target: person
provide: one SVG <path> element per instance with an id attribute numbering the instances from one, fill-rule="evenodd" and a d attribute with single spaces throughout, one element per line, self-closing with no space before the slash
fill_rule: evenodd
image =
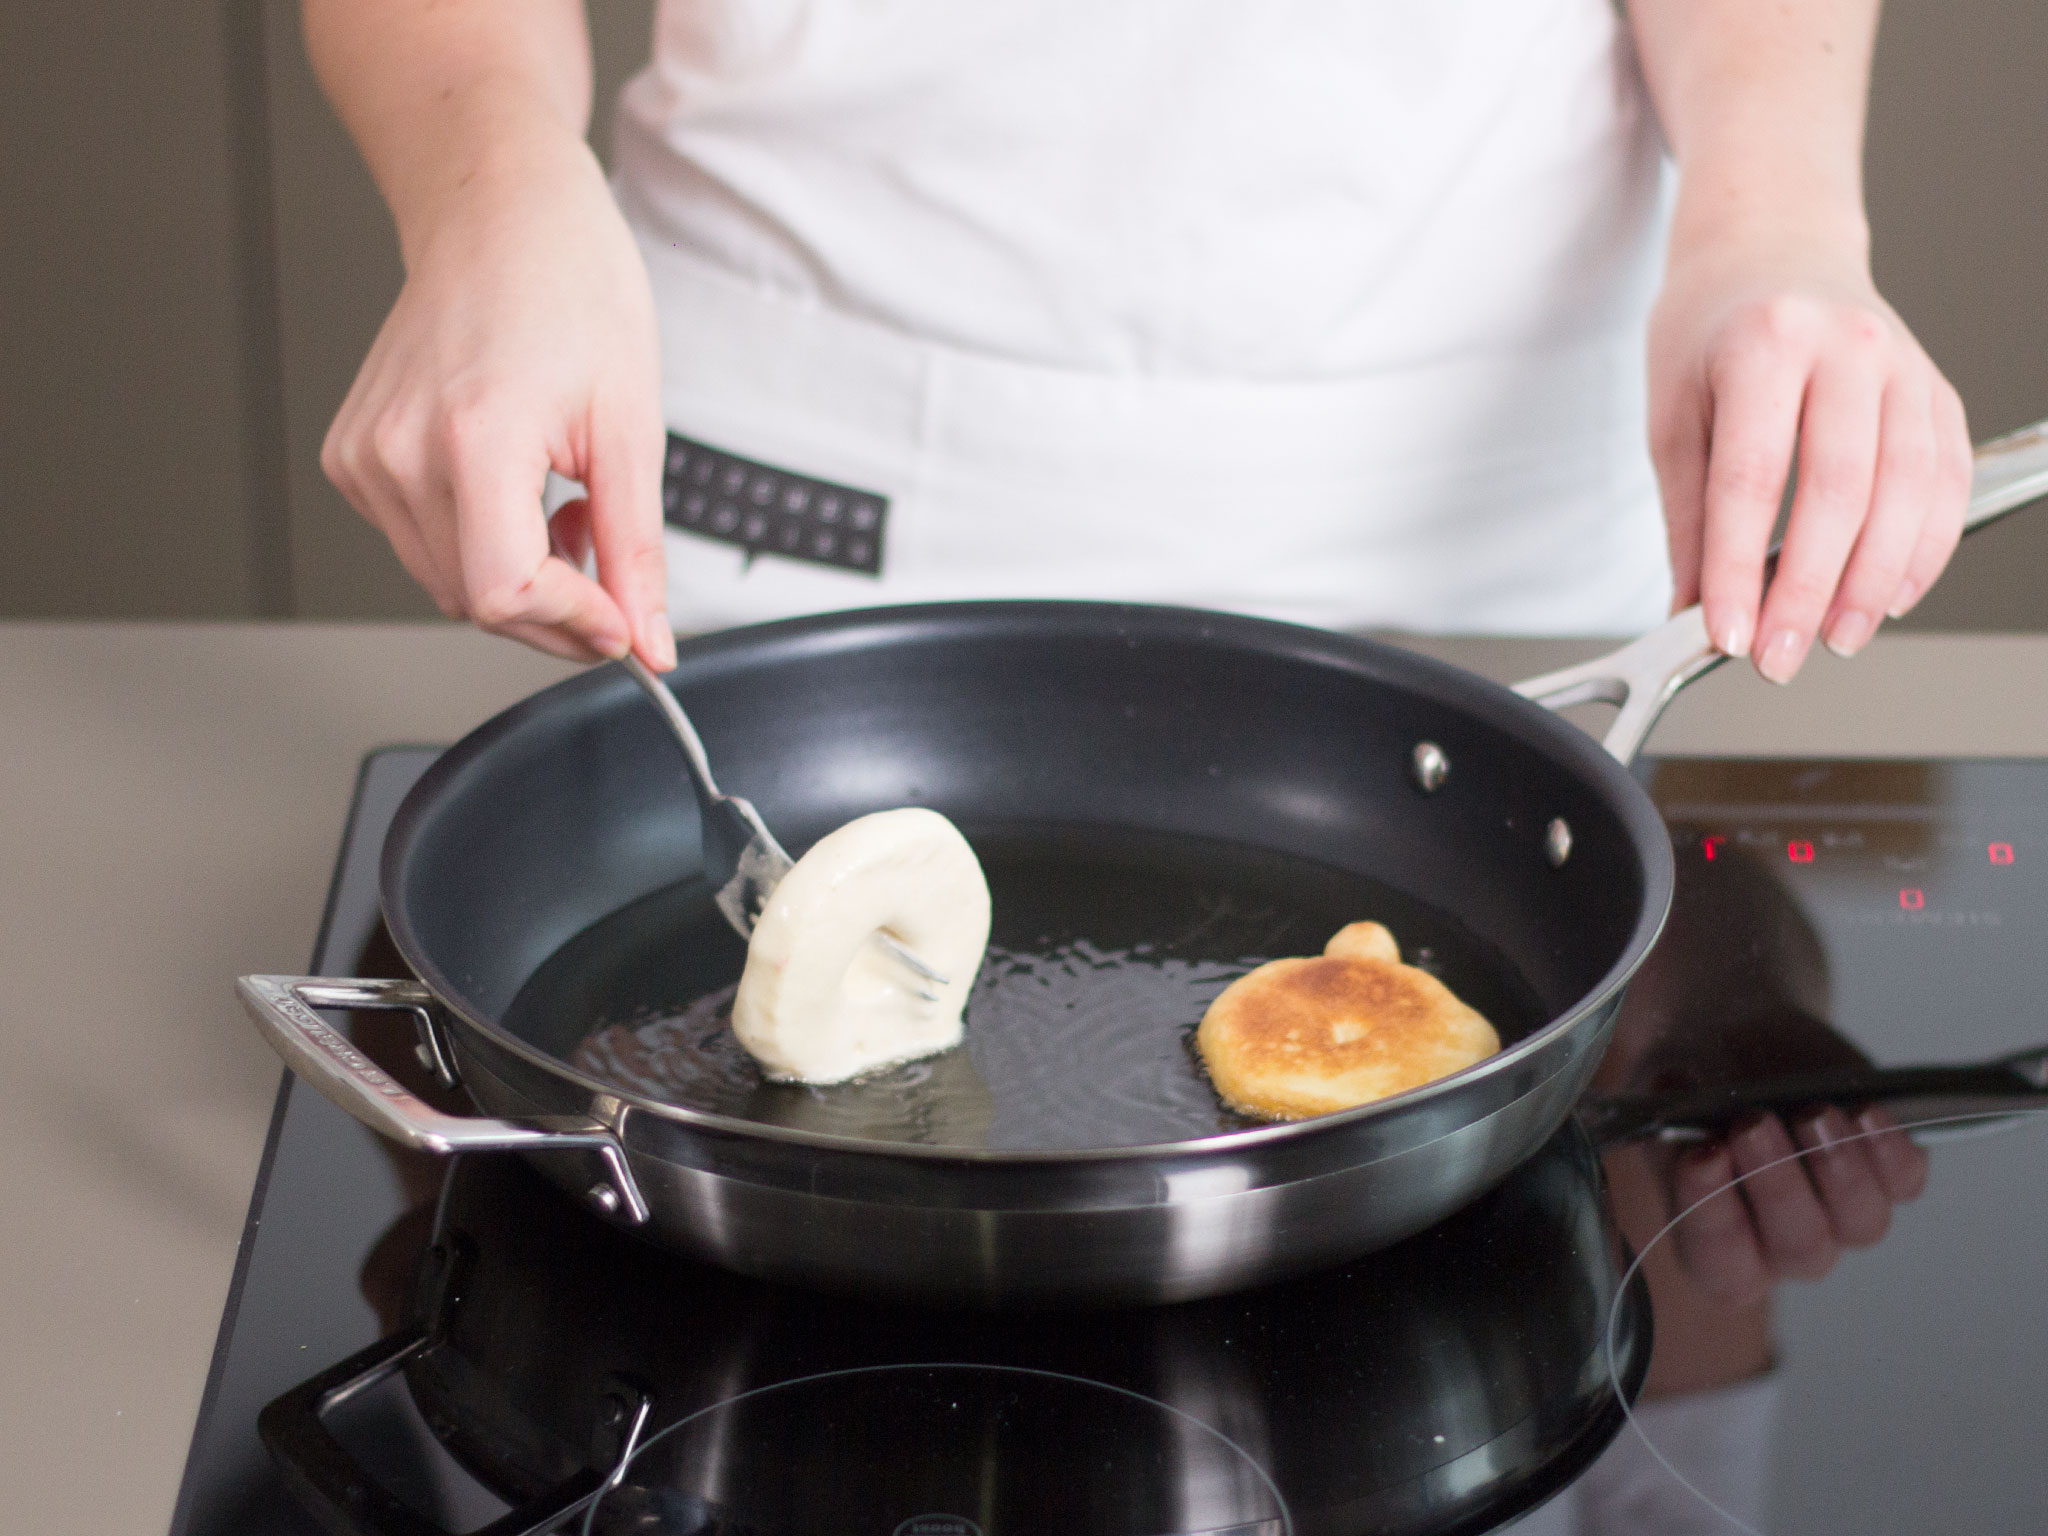
<path id="1" fill-rule="evenodd" d="M 305 0 L 309 54 L 393 211 L 407 276 L 323 447 L 325 470 L 446 612 L 564 656 L 672 662 L 672 630 L 932 596 L 1089 596 L 1195 602 L 1350 628 L 1625 633 L 1697 598 L 1716 644 L 1785 682 L 1818 638 L 1845 655 L 1925 593 L 1955 544 L 1970 473 L 1960 401 L 1871 281 L 1860 181 L 1861 134 L 1877 0 L 1531 0 L 1306 0 L 1284 5 L 1148 0 L 663 0 L 652 62 L 622 102 L 616 197 L 589 149 L 590 51 L 578 1 Z M 672 457 L 762 497 L 664 519 L 666 430 Z M 845 490 L 876 525 L 857 562 L 809 515 Z M 1765 590 L 1765 551 L 1796 456 L 1782 562 Z M 541 496 L 551 470 L 585 489 L 548 520 Z"/>
<path id="2" fill-rule="evenodd" d="M 563 656 L 674 665 L 673 633 L 818 610 L 947 597 L 1090 597 L 1194 603 L 1349 629 L 1627 634 L 1697 600 L 1715 645 L 1785 683 L 1818 639 L 1847 656 L 1930 587 L 1957 542 L 1972 466 L 1962 403 L 1872 281 L 1859 161 L 1878 0 L 975 0 L 661 0 L 652 62 L 622 99 L 614 187 L 585 143 L 593 86 L 581 0 L 303 0 L 309 55 L 394 214 L 406 280 L 323 444 L 323 468 L 446 613 Z M 1822 1269 L 1904 1198 L 1857 1150 L 1705 1208 L 1677 1248 L 1707 1300 L 1737 1307 L 1755 1349 L 1769 1282 Z M 1776 1120 L 1658 1172 L 1644 1209 L 1718 1186 L 1794 1143 Z M 1789 486 L 1783 555 L 1767 585 L 1767 549 Z M 583 492 L 547 515 L 551 472 Z"/>

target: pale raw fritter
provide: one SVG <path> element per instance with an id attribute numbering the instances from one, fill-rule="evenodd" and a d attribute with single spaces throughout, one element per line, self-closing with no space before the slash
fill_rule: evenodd
<path id="1" fill-rule="evenodd" d="M 979 968 L 990 932 L 991 904 L 986 880 L 971 847 L 946 817 L 928 809 L 908 808 L 865 815 L 829 834 L 806 852 L 775 888 L 753 933 L 731 1016 L 735 1035 L 771 1077 L 824 1085 L 951 1048 L 962 1040 L 964 1005 Z M 917 996 L 915 979 L 876 942 L 882 932 L 898 940 L 946 978 L 934 1000 Z"/>
<path id="2" fill-rule="evenodd" d="M 1333 937 L 1322 956 L 1272 960 L 1235 981 L 1211 1003 L 1198 1030 L 1197 1044 L 1218 1093 L 1233 1109 L 1262 1119 L 1299 1119 L 1373 1102 L 1471 1066 L 1499 1051 L 1498 1034 L 1485 1019 L 1430 974 L 1400 962 L 1392 934 L 1376 923 L 1352 923 Z"/>

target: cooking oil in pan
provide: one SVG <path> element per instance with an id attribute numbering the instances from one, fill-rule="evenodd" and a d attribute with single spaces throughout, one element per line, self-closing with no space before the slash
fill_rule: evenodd
<path id="1" fill-rule="evenodd" d="M 1093 1148 L 1186 1140 L 1255 1124 L 1221 1107 L 1201 1068 L 1192 1037 L 1209 1002 L 1232 980 L 1269 958 L 1314 953 L 1345 923 L 1370 918 L 1392 929 L 1409 961 L 1433 972 L 1513 1041 L 1543 1022 L 1542 1006 L 1500 955 L 1451 916 L 1381 883 L 1314 861 L 1217 841 L 1124 830 L 1036 826 L 966 828 L 990 883 L 994 917 L 991 944 L 967 1005 L 964 1047 L 849 1083 L 820 1088 L 769 1082 L 730 1033 L 727 1013 L 746 953 L 696 880 L 655 892 L 579 934 L 541 965 L 508 1009 L 505 1027 L 606 1082 L 696 1110 L 869 1140 L 1021 1150 Z"/>

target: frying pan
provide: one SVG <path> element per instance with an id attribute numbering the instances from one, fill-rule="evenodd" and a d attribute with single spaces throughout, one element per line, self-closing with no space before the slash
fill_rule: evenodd
<path id="1" fill-rule="evenodd" d="M 1111 1081 L 1137 1119 L 1182 1026 L 1133 1012 L 1049 1050 L 954 1058 L 899 1095 L 821 1090 L 677 1102 L 567 1060 L 603 1018 L 575 1007 L 612 972 L 634 973 L 633 914 L 685 910 L 699 853 L 696 815 L 662 724 L 621 669 L 596 668 L 512 707 L 444 753 L 403 805 L 384 847 L 384 918 L 418 982 L 245 976 L 237 989 L 261 1029 L 295 1070 L 349 1113 L 409 1146 L 444 1152 L 516 1149 L 605 1216 L 679 1250 L 759 1277 L 949 1305 L 1172 1302 L 1251 1286 L 1354 1258 L 1435 1223 L 1533 1155 L 1577 1104 L 1610 1036 L 1623 988 L 1657 938 L 1674 886 L 1669 839 L 1652 803 L 1626 769 L 1668 699 L 1719 661 L 1696 608 L 1603 659 L 1509 688 L 1371 640 L 1196 610 L 1026 601 L 862 610 L 728 631 L 689 641 L 671 678 L 721 771 L 794 847 L 879 807 L 929 804 L 969 830 L 1027 826 L 1260 853 L 1297 870 L 1336 871 L 1440 919 L 1447 944 L 1485 957 L 1528 1002 L 1496 1057 L 1378 1104 L 1286 1125 L 1209 1121 L 1140 1140 L 1062 1135 L 1050 1100 L 1022 1080 L 1051 1063 Z M 316 1009 L 403 1008 L 416 1017 L 423 1061 L 483 1111 L 475 1117 L 436 1112 L 362 1057 Z M 1969 528 L 2048 492 L 2048 423 L 1979 449 Z M 545 1007 L 521 995 L 568 956 L 621 932 L 624 947 Z M 1596 699 L 1620 706 L 1602 744 L 1550 712 Z M 993 1135 L 1015 1087 L 1029 1113 L 1007 1138 Z M 1143 1037 L 1158 1049 L 1093 1058 L 1095 1044 Z"/>

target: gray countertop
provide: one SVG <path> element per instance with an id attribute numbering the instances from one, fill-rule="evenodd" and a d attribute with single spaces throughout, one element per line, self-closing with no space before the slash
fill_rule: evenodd
<path id="1" fill-rule="evenodd" d="M 450 741 L 506 704 L 568 673 L 567 666 L 453 626 L 10 624 L 0 626 L 0 960 L 7 990 L 0 1076 L 0 1285 L 6 1334 L 0 1362 L 0 1486 L 9 1490 L 9 1526 L 49 1536 L 167 1527 L 280 1071 L 231 1000 L 236 974 L 302 970 L 309 955 L 358 760 L 379 744 Z M 1793 688 L 1778 690 L 1728 666 L 1681 697 L 1650 743 L 1664 753 L 1823 755 L 2048 755 L 2048 637 L 1887 636 L 1851 665 L 1821 654 Z M 1430 639 L 1413 645 L 1506 680 L 1592 653 L 1585 643 Z"/>

